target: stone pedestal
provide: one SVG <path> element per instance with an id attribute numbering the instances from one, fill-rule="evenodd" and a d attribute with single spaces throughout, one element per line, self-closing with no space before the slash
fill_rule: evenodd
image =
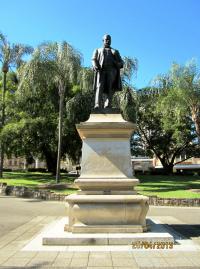
<path id="1" fill-rule="evenodd" d="M 139 180 L 133 177 L 130 150 L 130 137 L 136 126 L 135 124 L 125 121 L 120 113 L 97 113 L 91 114 L 88 121 L 81 123 L 76 126 L 83 143 L 82 151 L 81 176 L 75 182 L 81 190 L 77 194 L 69 195 L 66 199 L 69 206 L 69 224 L 65 225 L 65 230 L 74 233 L 123 233 L 142 232 L 147 230 L 146 222 L 145 218 L 148 210 L 148 197 L 137 195 L 133 187 L 139 184 Z"/>

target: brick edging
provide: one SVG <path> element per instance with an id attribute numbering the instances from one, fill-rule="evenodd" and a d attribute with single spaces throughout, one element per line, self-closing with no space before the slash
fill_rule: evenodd
<path id="1" fill-rule="evenodd" d="M 199 207 L 200 205 L 200 198 L 160 198 L 156 196 L 149 196 L 149 203 L 150 205 L 161 206 L 177 206 L 194 207 Z"/>

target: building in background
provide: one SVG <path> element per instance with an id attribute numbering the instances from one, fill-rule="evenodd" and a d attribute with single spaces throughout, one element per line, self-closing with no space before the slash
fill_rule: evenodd
<path id="1" fill-rule="evenodd" d="M 37 169 L 47 169 L 46 162 L 37 158 L 34 158 L 32 163 L 28 164 L 25 158 L 21 157 L 14 157 L 14 156 L 10 158 L 5 158 L 4 163 L 4 169 L 18 170 Z M 150 158 L 145 156 L 141 156 L 137 157 L 133 156 L 131 158 L 132 168 L 133 166 L 133 171 L 145 173 L 158 168 L 162 168 L 162 165 L 158 158 L 154 157 L 155 158 Z M 175 159 L 175 163 L 179 163 L 174 166 L 174 173 L 178 170 L 191 170 L 199 169 L 200 171 L 200 158 L 197 158 L 193 157 L 186 160 L 186 156 L 181 155 L 183 156 L 180 156 Z M 72 171 L 76 171 L 78 166 L 72 162 L 69 158 L 65 158 L 67 159 L 61 161 L 61 169 L 62 169 L 69 172 Z"/>
<path id="2" fill-rule="evenodd" d="M 138 157 L 132 156 L 131 159 L 133 170 L 133 171 L 137 172 L 141 172 L 144 173 L 149 171 L 154 168 L 154 163 L 152 158 L 146 157 L 140 157 L 142 156 Z"/>
<path id="3" fill-rule="evenodd" d="M 46 169 L 46 162 L 37 158 L 33 159 L 33 162 L 31 164 L 27 162 L 26 158 L 22 157 L 17 157 L 13 156 L 10 158 L 5 158 L 4 161 L 4 169 L 19 170 L 27 170 L 28 168 L 31 169 Z"/>

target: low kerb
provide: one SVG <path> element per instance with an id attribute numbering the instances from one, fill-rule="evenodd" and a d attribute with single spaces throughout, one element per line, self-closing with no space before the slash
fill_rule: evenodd
<path id="1" fill-rule="evenodd" d="M 76 233 L 135 233 L 147 231 L 146 216 L 148 209 L 148 197 L 137 194 L 134 188 L 140 181 L 133 176 L 130 151 L 130 137 L 136 126 L 135 124 L 125 121 L 119 113 L 113 113 L 112 111 L 109 113 L 92 113 L 88 121 L 81 123 L 76 126 L 83 143 L 82 150 L 81 175 L 75 182 L 80 189 L 77 194 L 70 195 L 65 199 L 69 208 L 69 223 L 65 225 L 65 231 Z"/>

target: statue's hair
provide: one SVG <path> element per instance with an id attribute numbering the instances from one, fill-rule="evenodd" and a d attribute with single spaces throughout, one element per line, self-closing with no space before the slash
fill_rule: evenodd
<path id="1" fill-rule="evenodd" d="M 110 37 L 111 40 L 111 36 L 108 34 L 104 34 L 103 39 L 104 41 L 105 37 Z"/>

